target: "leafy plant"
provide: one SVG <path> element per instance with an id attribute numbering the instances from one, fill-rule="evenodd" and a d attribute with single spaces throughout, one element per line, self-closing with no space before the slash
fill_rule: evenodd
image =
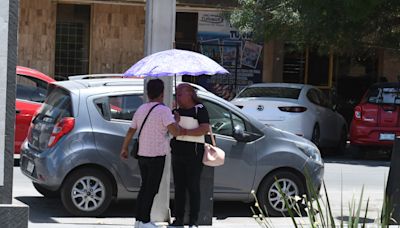
<path id="1" fill-rule="evenodd" d="M 279 191 L 284 200 L 286 208 L 295 228 L 302 227 L 306 223 L 308 227 L 330 227 L 334 228 L 339 227 L 344 228 L 342 227 L 358 228 L 361 224 L 361 227 L 366 227 L 366 223 L 369 204 L 369 198 L 366 200 L 365 211 L 362 210 L 364 190 L 364 185 L 362 188 L 358 202 L 357 204 L 354 195 L 351 201 L 348 205 L 349 214 L 346 226 L 344 223 L 343 208 L 343 198 L 341 195 L 341 220 L 340 225 L 337 225 L 334 219 L 326 187 L 325 182 L 321 183 L 324 190 L 324 199 L 320 198 L 318 193 L 307 177 L 306 179 L 308 194 L 306 194 L 301 197 L 288 197 L 282 190 L 280 185 L 278 184 Z M 273 227 L 273 224 L 268 216 L 266 208 L 262 209 L 254 191 L 251 192 L 255 200 L 254 207 L 250 207 L 253 213 L 253 216 L 260 226 L 266 228 Z M 377 222 L 381 227 L 388 227 L 392 212 L 392 208 L 388 198 L 385 195 L 382 207 L 381 215 Z M 301 218 L 305 212 L 306 216 L 307 214 L 308 222 L 306 222 Z"/>

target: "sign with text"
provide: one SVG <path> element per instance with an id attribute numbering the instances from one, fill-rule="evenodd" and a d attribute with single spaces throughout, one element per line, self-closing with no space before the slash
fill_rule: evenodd
<path id="1" fill-rule="evenodd" d="M 246 86 L 254 83 L 261 82 L 262 66 L 262 52 L 263 46 L 252 41 L 251 34 L 245 34 L 241 33 L 229 23 L 222 13 L 216 12 L 199 12 L 198 17 L 198 30 L 197 37 L 199 44 L 199 51 L 203 54 L 211 58 L 224 67 L 232 74 L 228 75 L 217 75 L 204 79 L 196 78 L 200 85 L 219 96 L 227 100 L 234 98 L 237 92 Z"/>

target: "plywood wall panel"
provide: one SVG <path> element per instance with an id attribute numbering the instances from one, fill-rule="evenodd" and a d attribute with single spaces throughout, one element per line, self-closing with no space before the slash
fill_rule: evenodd
<path id="1" fill-rule="evenodd" d="M 20 0 L 19 9 L 18 47 L 18 65 L 25 66 L 36 69 L 50 76 L 54 76 L 54 63 L 56 20 L 56 3 L 48 0 Z"/>
<path id="2" fill-rule="evenodd" d="M 91 73 L 119 73 L 123 72 L 129 67 L 143 57 L 144 51 L 144 39 L 145 17 L 144 6 L 131 6 L 113 5 L 95 4 L 93 6 L 92 15 L 91 60 L 90 68 Z"/>

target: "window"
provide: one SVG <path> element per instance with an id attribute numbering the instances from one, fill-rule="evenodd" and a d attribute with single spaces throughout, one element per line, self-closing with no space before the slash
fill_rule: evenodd
<path id="1" fill-rule="evenodd" d="M 66 80 L 69 75 L 76 75 L 87 74 L 89 67 L 89 50 L 90 42 L 89 44 L 90 22 L 90 5 L 85 5 L 63 4 L 58 4 L 57 7 L 56 33 L 55 46 L 55 76 L 57 80 Z"/>
<path id="2" fill-rule="evenodd" d="M 244 90 L 238 95 L 238 98 L 251 97 L 264 97 L 283 98 L 294 99 L 298 99 L 301 89 L 295 88 L 275 87 L 249 87 Z"/>
<path id="3" fill-rule="evenodd" d="M 384 87 L 382 88 L 373 88 L 368 91 L 367 98 L 369 103 L 382 104 L 400 104 L 400 88 L 388 87 Z"/>
<path id="4" fill-rule="evenodd" d="M 209 114 L 210 121 L 210 125 L 212 126 L 213 133 L 218 134 L 230 136 L 233 136 L 233 128 L 232 123 L 236 126 L 242 127 L 242 129 L 246 130 L 244 122 L 241 118 L 232 113 L 228 110 L 227 109 L 216 104 L 208 101 L 203 100 L 203 103 L 206 107 Z"/>
<path id="5" fill-rule="evenodd" d="M 120 95 L 118 96 L 112 96 L 105 98 L 107 99 L 101 98 L 95 100 L 96 107 L 100 114 L 107 120 L 113 119 L 126 120 L 132 120 L 134 114 L 139 106 L 143 104 L 143 95 Z"/>
<path id="6" fill-rule="evenodd" d="M 316 90 L 318 94 L 321 105 L 322 106 L 326 107 L 327 108 L 332 108 L 332 104 L 330 100 L 328 98 L 325 93 L 320 90 Z"/>
<path id="7" fill-rule="evenodd" d="M 38 102 L 43 103 L 46 97 L 47 93 L 47 83 L 39 79 L 27 77 L 22 75 L 16 75 L 16 82 L 17 86 L 16 93 L 16 98 L 21 99 Z"/>
<path id="8" fill-rule="evenodd" d="M 317 91 L 314 89 L 310 89 L 307 93 L 307 97 L 310 101 L 311 102 L 317 105 L 320 105 L 320 101 Z"/>

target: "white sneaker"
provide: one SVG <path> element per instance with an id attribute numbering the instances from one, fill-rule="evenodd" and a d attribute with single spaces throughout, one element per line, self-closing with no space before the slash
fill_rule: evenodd
<path id="1" fill-rule="evenodd" d="M 158 228 L 156 227 L 158 226 L 151 222 L 145 223 L 144 223 L 140 221 L 139 224 L 139 226 L 137 227 L 142 228 Z"/>

